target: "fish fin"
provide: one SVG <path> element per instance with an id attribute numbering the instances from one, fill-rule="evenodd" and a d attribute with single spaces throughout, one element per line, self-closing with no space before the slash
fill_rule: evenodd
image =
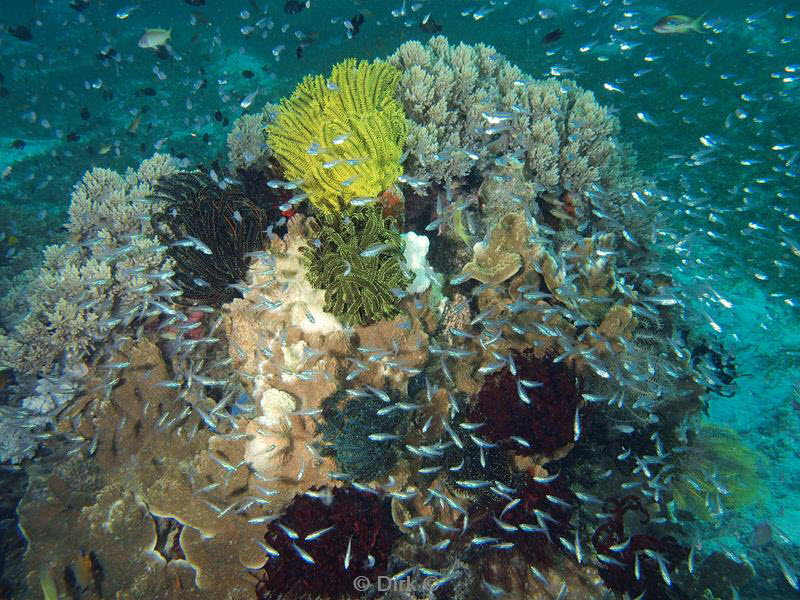
<path id="1" fill-rule="evenodd" d="M 704 33 L 703 23 L 705 16 L 709 13 L 706 11 L 693 20 L 690 28 L 694 31 L 698 33 Z"/>

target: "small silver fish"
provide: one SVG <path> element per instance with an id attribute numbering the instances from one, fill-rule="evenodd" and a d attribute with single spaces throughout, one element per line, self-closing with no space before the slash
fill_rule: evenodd
<path id="1" fill-rule="evenodd" d="M 372 257 L 376 256 L 385 251 L 393 248 L 392 244 L 382 243 L 376 243 L 371 245 L 359 254 L 363 257 Z"/>
<path id="2" fill-rule="evenodd" d="M 395 441 L 401 439 L 399 435 L 392 434 L 386 433 L 373 433 L 368 436 L 369 441 L 380 442 Z"/>
<path id="3" fill-rule="evenodd" d="M 352 539 L 351 535 L 348 540 L 348 544 L 346 549 L 346 553 L 344 557 L 344 567 L 347 571 L 349 568 L 352 556 L 352 545 L 351 547 Z"/>
<path id="4" fill-rule="evenodd" d="M 292 546 L 297 553 L 303 561 L 311 565 L 315 564 L 313 557 L 307 552 L 298 546 L 293 542 Z"/>
<path id="5" fill-rule="evenodd" d="M 304 539 L 306 541 L 313 541 L 321 537 L 335 528 L 335 524 L 326 528 L 318 530 L 307 535 Z"/>

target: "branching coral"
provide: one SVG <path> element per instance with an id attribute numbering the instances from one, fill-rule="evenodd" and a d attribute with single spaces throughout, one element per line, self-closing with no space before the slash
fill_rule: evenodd
<path id="1" fill-rule="evenodd" d="M 393 289 L 405 290 L 411 280 L 404 273 L 401 266 L 403 246 L 400 236 L 391 219 L 383 218 L 379 207 L 372 206 L 348 215 L 332 214 L 324 218 L 317 234 L 320 245 L 311 244 L 305 252 L 309 280 L 314 287 L 325 290 L 325 310 L 333 314 L 344 323 L 352 325 L 368 323 L 398 315 L 398 295 L 392 293 Z"/>
<path id="2" fill-rule="evenodd" d="M 425 46 L 415 41 L 405 43 L 387 60 L 403 72 L 398 95 L 412 124 L 409 139 L 412 152 L 407 165 L 411 175 L 445 182 L 464 176 L 474 168 L 485 173 L 499 154 L 524 159 L 526 175 L 531 181 L 547 188 L 580 192 L 595 182 L 611 181 L 620 166 L 613 137 L 618 127 L 617 121 L 599 106 L 591 93 L 580 89 L 570 80 L 533 81 L 491 47 L 481 44 L 451 46 L 443 36 L 433 36 Z"/>
<path id="3" fill-rule="evenodd" d="M 290 180 L 298 180 L 314 206 L 326 213 L 338 211 L 354 197 L 375 197 L 391 185 L 402 172 L 400 162 L 407 133 L 405 115 L 393 96 L 401 73 L 383 61 L 366 62 L 349 59 L 334 66 L 330 79 L 320 76 L 306 76 L 289 99 L 283 100 L 274 122 L 267 127 L 268 144 Z"/>
<path id="4" fill-rule="evenodd" d="M 227 137 L 228 157 L 230 162 L 234 169 L 262 168 L 272 156 L 266 141 L 265 128 L 274 118 L 278 108 L 275 104 L 267 103 L 261 112 L 256 114 L 245 114 L 235 120 L 232 128 Z"/>
<path id="5" fill-rule="evenodd" d="M 103 169 L 94 169 L 86 173 L 72 194 L 68 227 L 73 244 L 52 245 L 45 250 L 42 264 L 29 283 L 27 295 L 28 309 L 24 318 L 13 326 L 5 336 L 0 336 L 0 366 L 11 367 L 22 373 L 59 375 L 58 371 L 67 363 L 81 361 L 119 325 L 126 326 L 141 313 L 142 303 L 155 284 L 144 275 L 168 267 L 169 261 L 158 245 L 149 224 L 150 212 L 156 206 L 144 200 L 158 179 L 174 172 L 175 166 L 169 156 L 156 155 L 142 163 L 137 171 L 129 169 L 125 176 Z"/>
<path id="6" fill-rule="evenodd" d="M 159 181 L 152 198 L 165 203 L 164 208 L 152 217 L 152 226 L 162 243 L 169 246 L 168 254 L 174 259 L 177 272 L 173 278 L 184 292 L 180 299 L 184 302 L 195 301 L 217 307 L 242 295 L 233 285 L 244 280 L 249 261 L 246 254 L 262 248 L 266 214 L 245 196 L 243 188 L 233 184 L 221 189 L 205 174 L 178 173 Z"/>

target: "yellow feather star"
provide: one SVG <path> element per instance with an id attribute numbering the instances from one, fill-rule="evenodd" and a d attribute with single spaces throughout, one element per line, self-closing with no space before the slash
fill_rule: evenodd
<path id="1" fill-rule="evenodd" d="M 311 203 L 325 213 L 342 210 L 355 197 L 375 197 L 385 190 L 402 174 L 401 159 L 409 127 L 401 107 L 394 97 L 401 72 L 383 61 L 366 62 L 348 59 L 334 66 L 329 81 L 320 75 L 305 77 L 290 97 L 283 99 L 277 117 L 267 128 L 267 141 L 289 180 L 302 180 L 301 188 L 308 194 Z"/>

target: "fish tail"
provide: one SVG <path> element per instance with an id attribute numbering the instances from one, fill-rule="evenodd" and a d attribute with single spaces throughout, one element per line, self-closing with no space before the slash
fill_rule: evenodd
<path id="1" fill-rule="evenodd" d="M 706 11 L 692 21 L 690 29 L 698 33 L 704 33 L 703 23 L 705 16 L 709 13 Z"/>

